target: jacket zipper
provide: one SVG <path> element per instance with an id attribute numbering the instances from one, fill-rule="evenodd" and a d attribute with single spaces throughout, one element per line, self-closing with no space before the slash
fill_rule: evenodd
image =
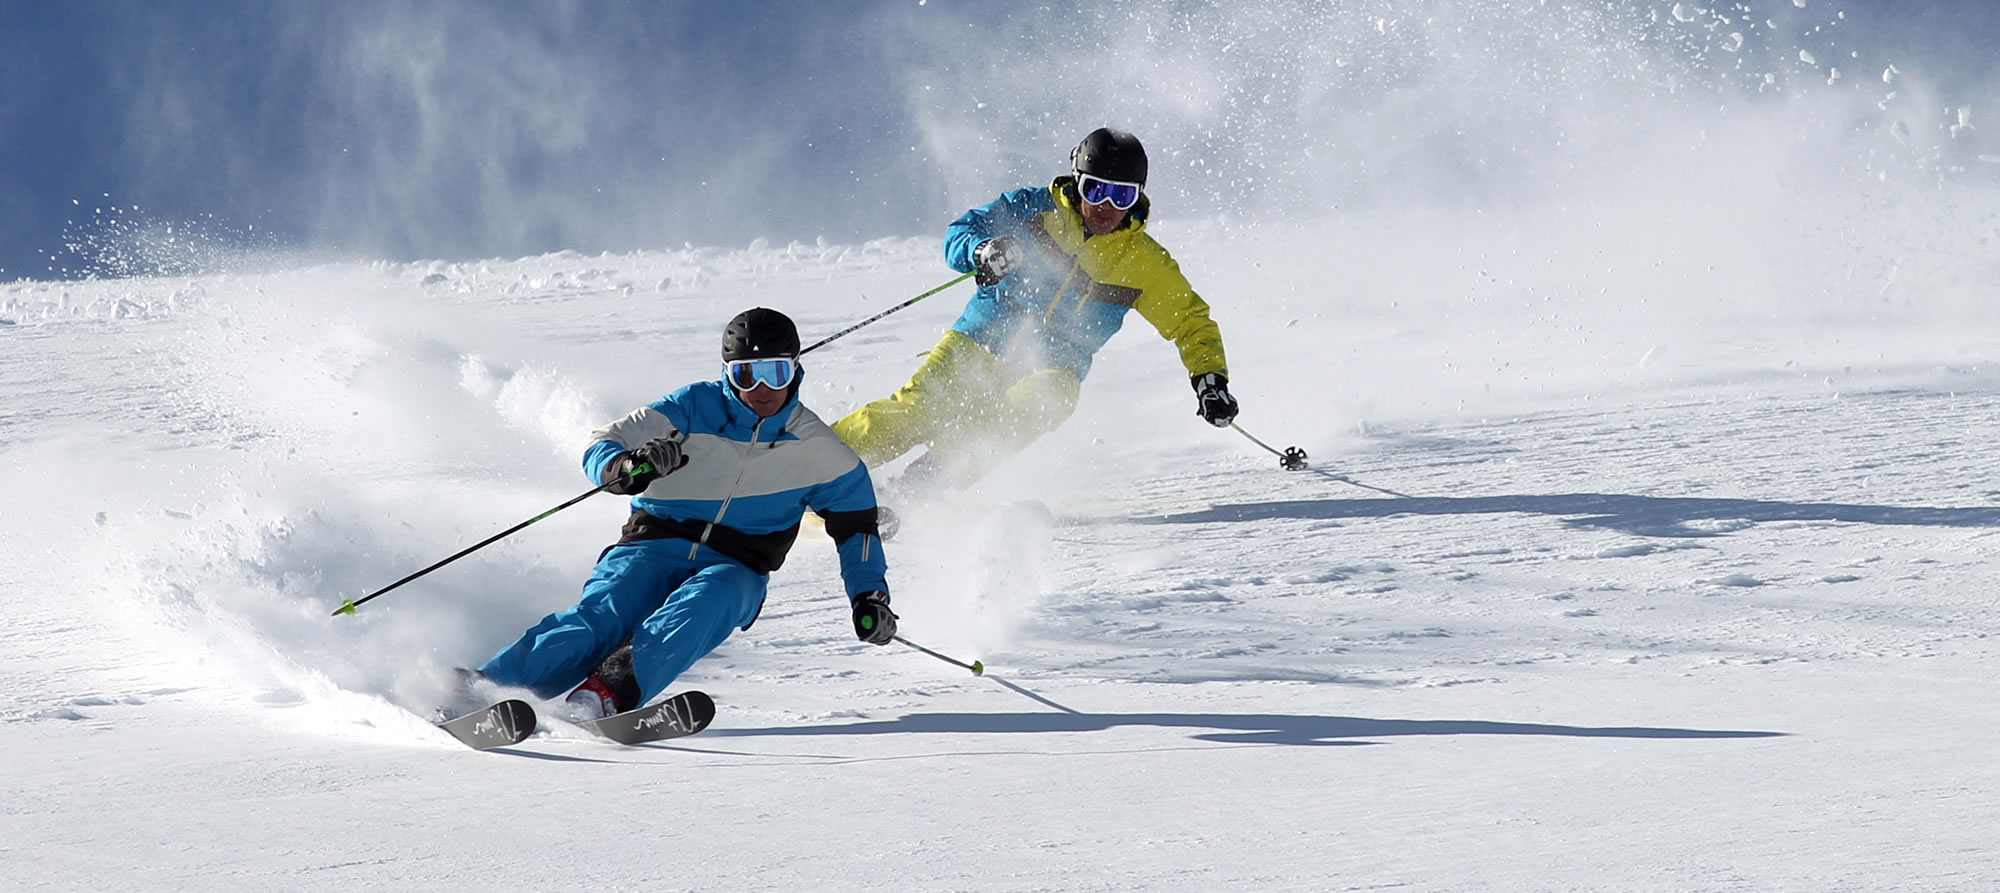
<path id="1" fill-rule="evenodd" d="M 713 531 L 724 517 L 754 456 L 762 424 L 766 419 L 760 417 L 753 427 L 752 436 L 745 449 L 744 460 L 740 466 L 738 475 L 718 509 L 717 513 L 708 526 L 704 528 L 700 539 L 692 545 L 688 557 L 689 561 L 695 559 L 701 546 L 705 545 Z"/>

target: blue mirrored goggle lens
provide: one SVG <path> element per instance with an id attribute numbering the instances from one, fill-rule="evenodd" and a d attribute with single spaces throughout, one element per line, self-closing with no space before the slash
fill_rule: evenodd
<path id="1" fill-rule="evenodd" d="M 774 389 L 783 389 L 790 386 L 797 374 L 798 366 L 797 361 L 787 358 L 730 361 L 725 364 L 725 379 L 739 390 L 749 390 L 760 384 L 766 385 Z"/>
<path id="2" fill-rule="evenodd" d="M 1107 181 L 1085 175 L 1079 178 L 1078 183 L 1079 191 L 1085 202 L 1092 204 L 1098 204 L 1108 201 L 1118 210 L 1127 210 L 1137 203 L 1142 188 L 1132 184 Z"/>

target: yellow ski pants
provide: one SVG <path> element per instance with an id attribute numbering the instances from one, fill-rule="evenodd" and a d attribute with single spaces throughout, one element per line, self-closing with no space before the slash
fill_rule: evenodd
<path id="1" fill-rule="evenodd" d="M 962 332 L 948 331 L 907 382 L 889 397 L 866 404 L 834 422 L 831 428 L 872 468 L 892 461 L 920 445 L 928 446 L 927 456 L 954 486 L 967 487 L 993 466 L 1058 426 L 1072 414 L 1079 399 L 1080 381 L 1072 372 L 1050 368 L 1021 375 Z"/>

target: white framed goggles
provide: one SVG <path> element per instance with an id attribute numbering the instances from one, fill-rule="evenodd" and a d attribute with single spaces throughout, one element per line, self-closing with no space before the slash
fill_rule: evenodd
<path id="1" fill-rule="evenodd" d="M 1143 191 L 1143 184 L 1121 181 L 1107 180 L 1078 172 L 1076 181 L 1080 196 L 1087 204 L 1099 204 L 1109 201 L 1117 210 L 1128 210 L 1135 205 Z"/>
<path id="2" fill-rule="evenodd" d="M 724 365 L 724 379 L 738 390 L 748 391 L 761 384 L 776 390 L 782 390 L 790 386 L 797 378 L 800 364 L 793 358 L 781 357 L 737 360 L 726 361 Z"/>

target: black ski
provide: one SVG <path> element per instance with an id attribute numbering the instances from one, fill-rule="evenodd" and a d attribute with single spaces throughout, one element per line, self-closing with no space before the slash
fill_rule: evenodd
<path id="1" fill-rule="evenodd" d="M 577 723 L 579 727 L 593 734 L 627 745 L 666 740 L 694 734 L 706 728 L 714 718 L 716 710 L 711 698 L 701 691 L 686 691 L 651 705 L 601 718 Z"/>
<path id="2" fill-rule="evenodd" d="M 536 716 L 531 705 L 521 700 L 507 700 L 467 714 L 434 724 L 476 751 L 517 744 L 529 737 L 536 729 Z"/>

